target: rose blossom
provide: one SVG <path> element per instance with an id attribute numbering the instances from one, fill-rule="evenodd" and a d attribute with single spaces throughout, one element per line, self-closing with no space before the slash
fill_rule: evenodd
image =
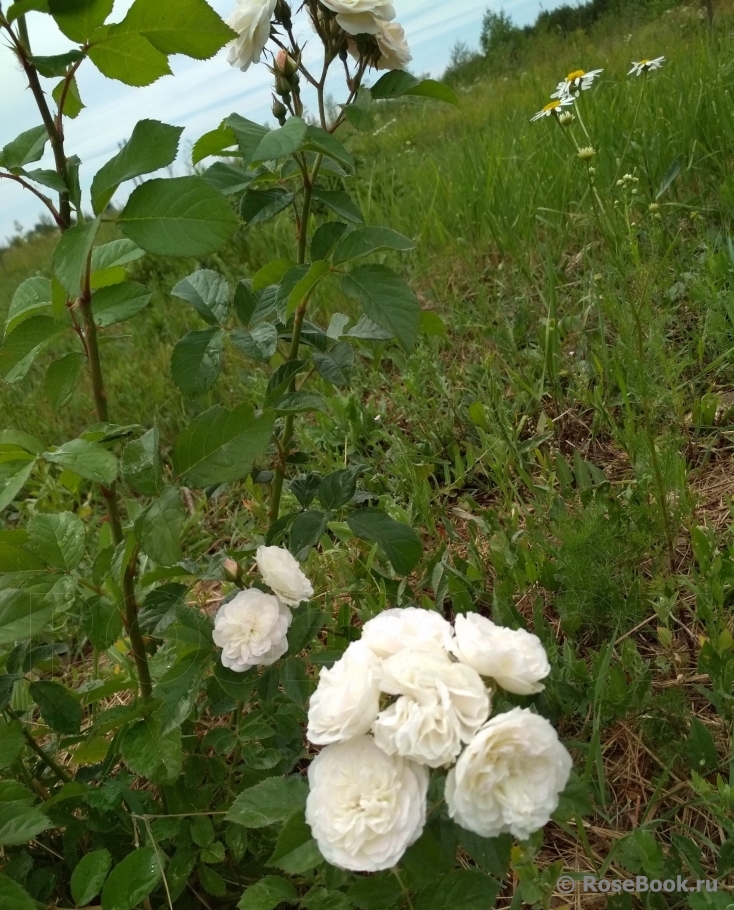
<path id="1" fill-rule="evenodd" d="M 477 613 L 457 616 L 455 622 L 455 638 L 449 650 L 462 662 L 471 667 L 482 676 L 495 680 L 499 686 L 509 692 L 522 695 L 534 694 L 544 690 L 544 685 L 540 681 L 550 673 L 551 668 L 542 644 L 538 637 L 522 629 L 514 630 L 499 626 Z"/>
<path id="2" fill-rule="evenodd" d="M 281 547 L 269 546 L 259 546 L 256 552 L 256 561 L 263 580 L 282 601 L 291 606 L 297 606 L 300 602 L 310 599 L 314 593 L 311 583 L 302 571 L 298 562 L 289 551 Z"/>
<path id="3" fill-rule="evenodd" d="M 451 642 L 451 626 L 444 618 L 434 611 L 416 607 L 394 608 L 386 610 L 364 624 L 362 631 L 362 639 L 379 658 L 386 658 L 406 648 L 419 648 L 427 646 L 448 648 Z"/>
<path id="4" fill-rule="evenodd" d="M 377 70 L 404 70 L 413 58 L 406 40 L 404 29 L 399 23 L 391 22 L 378 22 L 378 29 L 375 36 L 381 55 L 376 65 Z"/>
<path id="5" fill-rule="evenodd" d="M 308 718 L 307 739 L 316 745 L 326 745 L 366 734 L 378 715 L 380 694 L 379 681 L 379 663 L 368 647 L 361 640 L 350 644 L 341 658 L 330 668 L 321 668 L 317 689 L 311 697 Z"/>
<path id="6" fill-rule="evenodd" d="M 288 645 L 286 636 L 292 617 L 290 609 L 279 601 L 277 597 L 265 593 L 255 588 L 238 593 L 232 600 L 220 607 L 216 615 L 212 637 L 215 644 L 222 649 L 221 659 L 223 665 L 237 672 L 243 672 L 254 666 L 269 666 L 287 651 Z"/>
<path id="7" fill-rule="evenodd" d="M 377 717 L 373 729 L 376 743 L 389 754 L 397 754 L 433 768 L 452 762 L 460 751 L 462 742 L 468 742 L 489 716 L 490 700 L 488 691 L 478 674 L 469 667 L 452 661 L 446 652 L 435 647 L 419 650 L 403 650 L 383 661 L 380 687 L 384 693 L 402 696 Z"/>
<path id="8" fill-rule="evenodd" d="M 225 22 L 240 35 L 229 45 L 228 61 L 231 65 L 245 71 L 254 63 L 258 63 L 270 35 L 270 27 L 277 0 L 237 0 L 237 5 Z"/>
<path id="9" fill-rule="evenodd" d="M 324 6 L 337 14 L 336 19 L 340 27 L 350 35 L 365 34 L 377 34 L 380 20 L 389 21 L 395 17 L 395 11 L 390 0 L 321 0 Z"/>
<path id="10" fill-rule="evenodd" d="M 308 772 L 310 790 L 306 805 L 306 818 L 323 856 L 332 865 L 353 871 L 373 872 L 388 869 L 396 865 L 408 847 L 418 839 L 425 825 L 428 776 L 426 769 L 401 758 L 389 756 L 377 747 L 371 736 L 363 736 L 325 747 L 311 763 Z"/>
<path id="11" fill-rule="evenodd" d="M 572 768 L 572 760 L 550 723 L 528 709 L 515 708 L 489 720 L 469 744 L 447 776 L 445 794 L 450 816 L 462 827 L 488 838 L 508 832 L 523 841 L 547 823 L 558 805 L 559 797 L 567 782 Z"/>

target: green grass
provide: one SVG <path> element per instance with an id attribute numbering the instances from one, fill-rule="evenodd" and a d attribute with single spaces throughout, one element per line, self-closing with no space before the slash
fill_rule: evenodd
<path id="1" fill-rule="evenodd" d="M 300 445 L 324 472 L 361 458 L 372 466 L 361 482 L 392 513 L 422 531 L 428 564 L 407 588 L 366 569 L 346 544 L 312 556 L 312 571 L 330 577 L 336 605 L 348 597 L 366 615 L 379 604 L 410 599 L 456 611 L 478 603 L 502 622 L 533 626 L 553 654 L 554 674 L 543 704 L 578 750 L 577 765 L 587 769 L 598 810 L 579 868 L 599 867 L 630 825 L 631 804 L 661 799 L 655 835 L 685 871 L 691 866 L 677 836 L 699 840 L 714 822 L 732 840 L 731 824 L 713 799 L 691 820 L 685 810 L 697 795 L 676 783 L 698 770 L 686 739 L 695 713 L 718 746 L 719 766 L 703 768 L 712 783 L 717 770 L 730 780 L 732 710 L 731 575 L 725 560 L 696 563 L 690 541 L 694 527 L 709 526 L 717 550 L 726 555 L 733 545 L 730 523 L 734 371 L 734 154 L 734 30 L 726 7 L 712 35 L 694 8 L 681 7 L 629 34 L 626 21 L 604 20 L 595 31 L 528 39 L 520 64 L 461 88 L 461 111 L 423 103 L 392 105 L 380 113 L 380 134 L 351 140 L 364 181 L 359 198 L 368 223 L 388 225 L 415 238 L 419 249 L 399 266 L 446 326 L 445 336 L 426 337 L 412 357 L 389 345 L 360 347 L 353 393 L 324 388 L 331 409 L 298 427 Z M 257 400 L 267 379 L 245 362 L 231 359 L 216 389 L 197 402 L 184 402 L 166 372 L 172 346 L 198 320 L 169 290 L 197 264 L 147 259 L 133 275 L 156 291 L 147 315 L 111 334 L 103 354 L 113 419 L 119 424 L 159 422 L 165 446 L 191 417 L 213 403 Z M 608 238 L 600 228 L 584 168 L 555 122 L 529 123 L 566 70 L 605 67 L 602 81 L 580 101 L 595 150 L 596 186 L 611 215 Z M 53 414 L 41 391 L 43 373 L 36 368 L 24 385 L 0 391 L 0 422 L 36 433 L 48 442 L 71 437 L 94 421 L 89 389 L 81 388 L 64 412 Z M 198 502 L 188 532 L 189 555 L 201 556 L 212 538 L 249 540 L 264 517 L 263 489 L 248 482 L 227 504 Z M 240 234 L 230 248 L 198 265 L 220 268 L 233 282 L 292 249 L 292 227 L 284 217 L 266 232 Z M 21 279 L 46 269 L 53 240 L 46 237 L 11 248 L 0 257 L 0 316 Z M 579 863 L 571 821 L 546 842 L 543 858 Z M 626 77 L 630 59 L 663 54 L 669 62 L 646 81 Z M 322 294 L 315 307 L 322 322 L 336 310 L 350 312 L 349 302 Z M 626 172 L 640 179 L 634 203 L 615 182 Z M 665 501 L 673 551 L 671 564 L 661 499 Z M 716 869 L 714 850 L 702 847 L 706 869 Z M 635 312 L 644 328 L 642 363 Z M 612 642 L 611 669 L 602 664 Z"/>

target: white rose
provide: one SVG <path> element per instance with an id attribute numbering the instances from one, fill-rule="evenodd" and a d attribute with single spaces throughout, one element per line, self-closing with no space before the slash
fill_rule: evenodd
<path id="1" fill-rule="evenodd" d="M 550 673 L 551 668 L 544 648 L 538 637 L 522 629 L 514 630 L 499 626 L 477 613 L 470 613 L 466 615 L 457 615 L 455 623 L 455 638 L 451 648 L 453 654 L 462 662 L 476 670 L 480 675 L 495 680 L 499 686 L 509 692 L 522 695 L 536 694 L 545 688 L 540 681 Z"/>
<path id="2" fill-rule="evenodd" d="M 379 715 L 373 727 L 376 742 L 389 754 L 395 753 L 420 763 L 435 767 L 452 762 L 460 752 L 462 742 L 468 743 L 490 714 L 490 700 L 488 691 L 478 674 L 468 666 L 453 662 L 445 651 L 434 647 L 421 650 L 403 650 L 383 661 L 380 686 L 384 693 L 404 696 Z"/>
<path id="3" fill-rule="evenodd" d="M 379 28 L 380 20 L 389 21 L 395 17 L 395 11 L 390 0 L 321 0 L 323 5 L 337 14 L 336 19 L 341 28 L 350 35 L 365 34 L 377 34 Z"/>
<path id="4" fill-rule="evenodd" d="M 548 721 L 527 709 L 516 708 L 493 718 L 479 731 L 448 775 L 445 791 L 449 814 L 460 826 L 488 838 L 508 832 L 523 841 L 547 823 L 558 805 L 559 797 L 567 782 L 572 768 L 572 759 Z"/>
<path id="5" fill-rule="evenodd" d="M 326 745 L 366 734 L 378 715 L 380 694 L 379 681 L 379 662 L 363 642 L 357 641 L 350 644 L 342 657 L 330 668 L 321 668 L 317 689 L 311 697 L 308 716 L 307 739 L 316 745 Z"/>
<path id="6" fill-rule="evenodd" d="M 373 872 L 388 869 L 396 865 L 406 850 L 421 834 L 425 823 L 428 776 L 426 769 L 403 759 L 386 755 L 368 735 L 325 747 L 311 763 L 308 772 L 310 791 L 306 805 L 306 819 L 322 854 L 331 865 L 354 871 Z"/>
<path id="7" fill-rule="evenodd" d="M 259 546 L 256 552 L 256 561 L 263 580 L 278 597 L 282 601 L 291 606 L 296 606 L 301 602 L 310 599 L 314 593 L 311 583 L 301 569 L 298 562 L 289 551 L 281 547 L 269 546 Z"/>
<path id="8" fill-rule="evenodd" d="M 403 27 L 399 23 L 379 21 L 375 36 L 381 55 L 376 65 L 377 70 L 404 70 L 413 58 L 406 40 Z"/>
<path id="9" fill-rule="evenodd" d="M 238 594 L 230 601 L 220 607 L 215 618 L 213 637 L 214 643 L 222 649 L 221 659 L 223 665 L 237 672 L 243 672 L 253 666 L 270 666 L 288 650 L 287 631 L 292 619 L 291 610 L 275 597 L 252 587 Z"/>
<path id="10" fill-rule="evenodd" d="M 427 646 L 448 648 L 451 643 L 451 626 L 444 618 L 434 611 L 416 607 L 387 609 L 363 625 L 362 638 L 378 658 L 386 658 L 404 649 L 421 648 Z"/>
<path id="11" fill-rule="evenodd" d="M 228 61 L 231 65 L 245 71 L 254 63 L 258 63 L 269 38 L 272 18 L 278 0 L 237 0 L 237 5 L 225 22 L 238 33 L 239 37 L 233 40 L 229 46 Z"/>

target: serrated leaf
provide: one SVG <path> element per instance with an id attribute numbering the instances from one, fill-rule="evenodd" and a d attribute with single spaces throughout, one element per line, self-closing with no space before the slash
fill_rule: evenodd
<path id="1" fill-rule="evenodd" d="M 143 551 L 152 559 L 160 565 L 172 565 L 183 559 L 180 539 L 185 517 L 180 492 L 177 488 L 171 486 L 164 489 L 159 499 L 147 506 L 134 522 L 135 534 Z"/>
<path id="2" fill-rule="evenodd" d="M 327 190 L 316 187 L 313 192 L 313 199 L 321 202 L 334 211 L 340 217 L 351 223 L 364 224 L 364 218 L 359 208 L 347 192 L 339 190 Z"/>
<path id="3" fill-rule="evenodd" d="M 195 165 L 205 158 L 211 156 L 218 156 L 229 149 L 236 145 L 237 141 L 233 130 L 222 123 L 219 127 L 204 134 L 194 144 L 192 150 L 192 164 Z"/>
<path id="4" fill-rule="evenodd" d="M 239 910 L 272 910 L 282 903 L 298 904 L 298 894 L 293 884 L 287 880 L 277 876 L 268 875 L 262 878 L 257 882 L 246 889 L 237 906 Z"/>
<path id="5" fill-rule="evenodd" d="M 47 169 L 33 169 L 31 170 L 23 170 L 21 175 L 34 182 L 38 183 L 51 189 L 58 193 L 64 193 L 68 192 L 66 184 L 59 176 L 56 171 Z"/>
<path id="6" fill-rule="evenodd" d="M 20 492 L 29 478 L 35 465 L 35 458 L 24 458 L 0 464 L 0 511 L 4 510 L 15 498 Z"/>
<path id="7" fill-rule="evenodd" d="M 144 251 L 131 241 L 123 238 L 95 247 L 92 253 L 91 264 L 92 272 L 104 270 L 115 267 L 129 264 L 140 259 L 145 255 Z"/>
<path id="8" fill-rule="evenodd" d="M 284 394 L 272 402 L 272 407 L 278 414 L 285 415 L 303 413 L 314 411 L 326 411 L 326 405 L 324 400 L 320 395 L 303 391 L 297 391 Z"/>
<path id="9" fill-rule="evenodd" d="M 156 48 L 165 55 L 180 54 L 199 60 L 209 59 L 237 35 L 215 12 L 204 0 L 156 0 L 155 4 L 146 0 L 136 0 L 120 25 L 116 27 L 116 32 L 122 34 L 126 33 L 141 34 Z"/>
<path id="10" fill-rule="evenodd" d="M 335 510 L 347 504 L 352 498 L 356 490 L 356 480 L 357 474 L 354 469 L 348 468 L 330 473 L 323 478 L 318 491 L 319 501 L 326 510 Z"/>
<path id="11" fill-rule="evenodd" d="M 326 260 L 336 245 L 346 232 L 351 230 L 350 226 L 341 222 L 326 222 L 317 228 L 312 239 L 310 248 L 311 254 L 311 258 L 315 261 L 322 260 Z"/>
<path id="12" fill-rule="evenodd" d="M 250 828 L 259 828 L 285 820 L 304 808 L 308 792 L 308 785 L 303 778 L 290 776 L 269 778 L 241 792 L 226 815 L 228 821 Z"/>
<path id="13" fill-rule="evenodd" d="M 347 516 L 347 522 L 352 532 L 360 539 L 377 542 L 399 575 L 408 575 L 418 563 L 422 554 L 422 545 L 420 539 L 413 528 L 395 520 L 377 508 L 358 509 Z"/>
<path id="14" fill-rule="evenodd" d="M 443 876 L 436 885 L 431 885 L 420 891 L 415 898 L 415 910 L 445 910 L 448 906 L 455 910 L 486 910 L 494 905 L 500 886 L 498 882 L 478 870 L 466 869 L 468 870 L 452 871 Z"/>
<path id="15" fill-rule="evenodd" d="M 277 348 L 278 335 L 275 327 L 269 322 L 255 328 L 251 331 L 237 329 L 230 332 L 229 338 L 238 350 L 254 360 L 261 362 L 268 362 L 273 356 Z"/>
<path id="16" fill-rule="evenodd" d="M 374 227 L 362 227 L 354 229 L 343 235 L 334 248 L 332 258 L 335 263 L 350 261 L 367 256 L 382 250 L 393 250 L 405 252 L 415 249 L 415 243 L 403 235 L 388 228 Z"/>
<path id="17" fill-rule="evenodd" d="M 50 622 L 57 605 L 54 596 L 54 590 L 59 582 L 58 577 L 50 576 L 46 573 L 39 575 L 24 573 L 0 575 L 0 645 L 33 638 Z"/>
<path id="18" fill-rule="evenodd" d="M 406 350 L 410 351 L 414 346 L 417 335 L 421 312 L 418 300 L 414 293 L 401 277 L 387 267 L 380 265 L 364 265 L 354 269 L 343 277 L 343 289 L 347 295 L 359 299 L 365 314 L 382 328 L 393 333 L 398 339 Z"/>
<path id="19" fill-rule="evenodd" d="M 51 280 L 40 277 L 33 277 L 22 282 L 18 287 L 13 295 L 5 324 L 5 330 L 6 334 L 13 331 L 21 322 L 33 315 L 49 314 L 52 307 L 52 297 Z"/>
<path id="20" fill-rule="evenodd" d="M 279 259 L 270 262 L 256 273 L 252 280 L 252 290 L 256 293 L 260 292 L 272 285 L 278 285 L 283 279 L 285 275 L 295 267 L 295 263 L 291 260 Z"/>
<path id="21" fill-rule="evenodd" d="M 254 179 L 253 174 L 245 172 L 240 168 L 221 162 L 215 162 L 203 172 L 202 177 L 224 195 L 232 195 L 240 193 L 247 189 Z"/>
<path id="22" fill-rule="evenodd" d="M 95 323 L 100 327 L 106 327 L 126 321 L 132 318 L 148 306 L 153 294 L 143 285 L 136 282 L 124 282 L 97 290 L 92 296 L 92 310 Z"/>
<path id="23" fill-rule="evenodd" d="M 298 556 L 306 549 L 316 545 L 327 528 L 327 516 L 323 513 L 312 509 L 298 514 L 291 525 L 290 534 L 290 549 L 293 554 Z"/>
<path id="24" fill-rule="evenodd" d="M 126 731 L 122 743 L 121 751 L 124 761 L 133 772 L 142 776 L 159 785 L 173 782 L 181 771 L 183 759 L 180 730 L 176 728 L 163 735 L 157 720 L 151 717 L 138 721 Z"/>
<path id="25" fill-rule="evenodd" d="M 50 13 L 48 0 L 16 0 L 9 5 L 7 10 L 6 17 L 9 24 L 11 24 L 20 16 L 32 11 L 36 11 L 44 13 Z"/>
<path id="26" fill-rule="evenodd" d="M 38 680 L 31 683 L 29 687 L 30 695 L 37 704 L 44 722 L 53 730 L 59 733 L 70 735 L 75 735 L 79 732 L 83 715 L 83 710 L 78 697 L 59 683 L 46 680 Z"/>
<path id="27" fill-rule="evenodd" d="M 51 341 L 67 329 L 67 325 L 49 316 L 35 315 L 24 320 L 5 336 L 0 347 L 0 375 L 7 383 L 17 378 L 17 372 L 19 367 L 23 364 L 30 365 L 37 354 Z"/>
<path id="28" fill-rule="evenodd" d="M 272 412 L 264 412 L 260 419 L 255 418 L 253 409 L 245 403 L 230 411 L 218 405 L 195 418 L 175 441 L 172 458 L 175 475 L 191 486 L 203 488 L 240 479 L 249 473 L 254 459 L 265 451 L 271 439 L 275 416 Z"/>
<path id="29" fill-rule="evenodd" d="M 129 140 L 118 153 L 97 171 L 92 182 L 91 193 L 93 208 L 96 214 L 104 211 L 120 184 L 134 178 L 169 166 L 176 158 L 180 138 L 183 128 L 169 125 L 158 121 L 145 119 L 137 123 Z"/>
<path id="30" fill-rule="evenodd" d="M 233 303 L 236 314 L 241 323 L 247 328 L 257 307 L 258 301 L 258 296 L 254 293 L 251 280 L 244 279 L 239 281 L 235 290 Z"/>
<path id="31" fill-rule="evenodd" d="M 407 95 L 434 99 L 460 107 L 458 98 L 454 91 L 446 84 L 429 79 L 419 80 L 404 71 L 393 70 L 381 77 L 375 85 L 370 88 L 372 99 L 391 99 Z"/>
<path id="32" fill-rule="evenodd" d="M 286 316 L 292 315 L 301 302 L 310 294 L 315 287 L 330 271 L 330 267 L 328 263 L 323 261 L 318 261 L 311 264 L 308 268 L 305 275 L 298 280 L 293 287 L 288 295 L 287 302 Z"/>
<path id="33" fill-rule="evenodd" d="M 267 190 L 259 190 L 247 189 L 242 197 L 240 205 L 240 214 L 243 220 L 250 227 L 268 220 L 288 208 L 294 202 L 295 194 L 281 187 L 274 187 Z"/>
<path id="34" fill-rule="evenodd" d="M 76 297 L 80 295 L 82 288 L 82 281 L 90 253 L 101 222 L 99 218 L 78 224 L 68 230 L 63 234 L 52 255 L 51 260 L 54 274 L 62 286 L 71 297 Z"/>
<path id="35" fill-rule="evenodd" d="M 113 454 L 97 443 L 81 439 L 77 439 L 64 444 L 52 452 L 43 453 L 44 459 L 73 472 L 84 478 L 108 487 L 112 486 L 117 476 L 118 468 L 117 460 Z"/>
<path id="36" fill-rule="evenodd" d="M 305 148 L 309 150 L 322 154 L 343 166 L 348 173 L 354 173 L 355 167 L 354 159 L 341 142 L 335 136 L 319 127 L 310 124 L 307 129 Z"/>
<path id="37" fill-rule="evenodd" d="M 6 768 L 15 763 L 24 748 L 25 742 L 22 725 L 19 722 L 15 721 L 9 723 L 4 720 L 0 719 L 0 768 Z"/>
<path id="38" fill-rule="evenodd" d="M 281 127 L 267 133 L 253 151 L 251 159 L 252 163 L 275 160 L 293 154 L 301 149 L 305 140 L 307 131 L 307 125 L 304 120 L 298 117 L 292 117 Z"/>
<path id="39" fill-rule="evenodd" d="M 30 547 L 50 566 L 68 572 L 77 566 L 83 558 L 86 547 L 86 537 L 83 523 L 76 515 L 70 512 L 59 513 L 38 513 L 31 518 L 27 526 Z"/>
<path id="40" fill-rule="evenodd" d="M 323 862 L 323 858 L 313 837 L 309 826 L 305 820 L 303 809 L 290 817 L 281 831 L 277 839 L 274 851 L 266 865 L 276 867 L 289 874 L 303 874 Z"/>
<path id="41" fill-rule="evenodd" d="M 212 650 L 201 649 L 187 654 L 172 666 L 158 682 L 155 688 L 155 697 L 162 699 L 162 703 L 156 714 L 156 718 L 164 735 L 182 724 L 191 712 L 198 698 L 200 684 L 213 659 Z"/>
<path id="42" fill-rule="evenodd" d="M 381 910 L 395 905 L 403 900 L 403 892 L 396 878 L 389 876 L 374 875 L 359 879 L 348 889 L 347 896 L 352 905 L 361 910 Z"/>
<path id="43" fill-rule="evenodd" d="M 233 113 L 224 121 L 224 125 L 234 132 L 240 152 L 243 158 L 243 167 L 247 168 L 251 162 L 253 153 L 270 129 Z"/>
<path id="44" fill-rule="evenodd" d="M 64 100 L 63 115 L 73 120 L 78 116 L 85 107 L 80 96 L 78 85 L 76 78 L 72 77 L 68 84 Z M 62 79 L 54 88 L 51 95 L 58 105 L 61 101 L 64 90 L 67 83 L 67 79 Z"/>
<path id="45" fill-rule="evenodd" d="M 28 805 L 26 800 L 0 803 L 0 846 L 15 846 L 25 844 L 47 829 L 53 827 L 51 820 L 37 808 Z M 0 891 L 0 900 L 2 897 L 2 891 Z"/>
<path id="46" fill-rule="evenodd" d="M 223 347 L 223 334 L 221 329 L 211 328 L 203 330 L 190 332 L 175 345 L 172 353 L 170 367 L 172 379 L 183 394 L 191 398 L 199 397 L 213 387 L 220 373 Z"/>
<path id="47" fill-rule="evenodd" d="M 89 903 L 100 892 L 112 865 L 112 857 L 107 849 L 99 849 L 86 854 L 75 867 L 71 877 L 70 885 L 72 896 L 76 905 L 82 907 Z"/>
<path id="48" fill-rule="evenodd" d="M 128 443 L 124 450 L 120 463 L 120 468 L 124 478 L 136 492 L 148 496 L 158 495 L 163 490 L 163 466 L 159 448 L 159 433 L 157 428 L 152 428 L 137 440 Z"/>
<path id="49" fill-rule="evenodd" d="M 172 295 L 184 300 L 190 304 L 209 325 L 216 326 L 223 324 L 229 314 L 230 304 L 230 293 L 229 286 L 225 278 L 216 271 L 208 269 L 200 269 L 179 282 L 172 290 Z"/>
<path id="50" fill-rule="evenodd" d="M 84 603 L 80 612 L 80 625 L 83 632 L 98 651 L 102 651 L 112 646 L 118 639 L 122 632 L 122 620 L 119 610 L 112 602 L 98 596 L 94 596 Z"/>
<path id="51" fill-rule="evenodd" d="M 30 60 L 41 75 L 48 78 L 63 76 L 71 65 L 83 59 L 83 55 L 81 51 L 75 49 L 67 52 L 55 55 L 47 56 L 31 55 Z"/>
<path id="52" fill-rule="evenodd" d="M 29 537 L 27 531 L 18 529 L 11 530 L 0 530 L 0 573 L 9 573 L 31 571 L 42 571 L 46 565 L 28 547 Z"/>
<path id="53" fill-rule="evenodd" d="M 0 165 L 9 170 L 15 168 L 22 168 L 41 159 L 48 139 L 48 135 L 45 126 L 41 125 L 23 132 L 0 150 Z"/>
<path id="54" fill-rule="evenodd" d="M 0 872 L 0 907 L 3 910 L 37 910 L 37 904 L 22 886 L 4 874 Z"/>
<path id="55" fill-rule="evenodd" d="M 351 380 L 351 374 L 354 363 L 354 351 L 352 345 L 346 341 L 340 341 L 326 353 L 315 351 L 312 356 L 318 372 L 327 381 L 340 388 L 347 387 Z"/>
<path id="56" fill-rule="evenodd" d="M 138 87 L 150 85 L 163 76 L 172 74 L 167 56 L 154 47 L 146 38 L 138 34 L 121 34 L 112 30 L 110 26 L 103 26 L 92 35 L 92 44 L 88 51 L 88 56 L 103 75 L 128 85 Z"/>
<path id="57" fill-rule="evenodd" d="M 164 256 L 201 257 L 215 251 L 231 237 L 238 225 L 237 219 L 224 197 L 200 177 L 189 176 L 167 179 L 151 179 L 135 189 L 117 221 L 120 230 L 146 252 Z"/>
<path id="58" fill-rule="evenodd" d="M 102 910 L 134 910 L 148 895 L 152 893 L 161 881 L 162 874 L 159 855 L 153 847 L 139 847 L 124 858 L 112 871 L 106 881 L 102 890 Z"/>
<path id="59" fill-rule="evenodd" d="M 49 9 L 62 33 L 71 40 L 78 43 L 86 41 L 98 27 L 102 25 L 112 11 L 113 0 L 48 0 Z"/>

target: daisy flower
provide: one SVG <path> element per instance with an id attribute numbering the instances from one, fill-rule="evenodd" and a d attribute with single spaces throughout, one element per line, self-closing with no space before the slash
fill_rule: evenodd
<path id="1" fill-rule="evenodd" d="M 654 70 L 660 69 L 665 61 L 665 56 L 661 56 L 654 59 L 646 59 L 636 62 L 632 61 L 632 68 L 627 75 L 642 75 Z"/>
<path id="2" fill-rule="evenodd" d="M 556 116 L 561 112 L 562 108 L 573 104 L 574 102 L 570 96 L 566 96 L 552 101 L 547 104 L 531 118 L 531 122 L 553 115 Z"/>
<path id="3" fill-rule="evenodd" d="M 577 98 L 581 91 L 589 89 L 592 85 L 594 81 L 603 71 L 603 69 L 598 69 L 590 71 L 586 71 L 579 69 L 568 74 L 564 80 L 558 83 L 556 91 L 550 96 L 554 98 L 563 98 L 566 94 Z"/>

